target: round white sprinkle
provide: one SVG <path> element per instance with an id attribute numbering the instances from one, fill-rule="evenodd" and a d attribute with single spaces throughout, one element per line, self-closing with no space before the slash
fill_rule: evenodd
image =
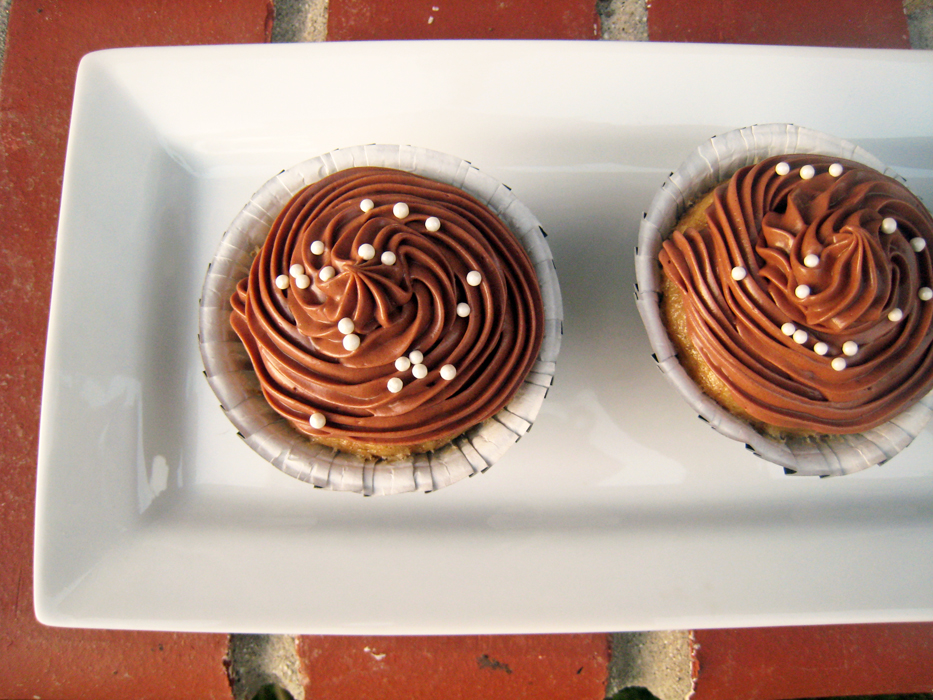
<path id="1" fill-rule="evenodd" d="M 922 301 L 930 301 L 933 297 L 933 290 L 929 287 L 921 287 L 918 292 L 918 298 Z"/>
<path id="2" fill-rule="evenodd" d="M 361 341 L 358 335 L 351 333 L 352 334 L 345 335 L 343 339 L 343 345 L 346 350 L 352 352 L 359 348 Z"/>
<path id="3" fill-rule="evenodd" d="M 810 296 L 811 291 L 809 286 L 801 284 L 796 287 L 794 292 L 796 297 L 800 299 L 804 299 Z"/>
<path id="4" fill-rule="evenodd" d="M 801 329 L 796 330 L 792 337 L 795 342 L 802 345 L 808 340 L 808 333 Z"/>
<path id="5" fill-rule="evenodd" d="M 819 256 L 811 253 L 805 256 L 804 261 L 804 265 L 809 268 L 814 268 L 818 266 L 820 262 Z"/>
<path id="6" fill-rule="evenodd" d="M 327 281 L 334 277 L 336 273 L 335 269 L 331 266 L 326 266 L 319 271 L 319 279 L 323 282 Z"/>
<path id="7" fill-rule="evenodd" d="M 368 212 L 374 208 L 374 203 L 371 199 L 363 199 L 360 203 L 360 209 L 364 212 Z"/>
<path id="8" fill-rule="evenodd" d="M 441 222 L 438 217 L 430 216 L 425 221 L 425 228 L 431 232 L 435 232 L 439 230 Z"/>
<path id="9" fill-rule="evenodd" d="M 854 356 L 857 354 L 859 347 L 857 343 L 851 340 L 845 342 L 842 347 L 842 352 L 847 356 Z"/>
<path id="10" fill-rule="evenodd" d="M 839 371 L 844 370 L 847 366 L 846 360 L 841 357 L 835 357 L 831 362 L 831 366 L 834 370 Z"/>
<path id="11" fill-rule="evenodd" d="M 321 412 L 316 412 L 311 414 L 309 421 L 312 428 L 319 429 L 323 428 L 326 424 L 326 417 Z"/>
<path id="12" fill-rule="evenodd" d="M 919 237 L 915 237 L 910 240 L 910 244 L 913 250 L 918 253 L 924 250 L 926 243 L 925 239 Z"/>
<path id="13" fill-rule="evenodd" d="M 482 274 L 478 271 L 474 270 L 469 272 L 466 276 L 466 282 L 471 286 L 477 286 L 481 284 L 482 280 Z"/>
<path id="14" fill-rule="evenodd" d="M 451 380 L 456 377 L 457 372 L 455 367 L 451 364 L 446 364 L 441 367 L 440 372 L 441 377 L 445 380 Z"/>
<path id="15" fill-rule="evenodd" d="M 409 206 L 403 202 L 399 202 L 394 205 L 393 209 L 393 213 L 397 218 L 402 219 L 408 216 L 410 212 Z"/>
<path id="16" fill-rule="evenodd" d="M 310 248 L 311 253 L 315 255 L 320 255 L 324 252 L 325 248 L 324 244 L 321 240 L 317 240 L 311 243 Z"/>
<path id="17" fill-rule="evenodd" d="M 289 274 L 293 277 L 297 277 L 304 274 L 304 269 L 303 265 L 297 263 L 292 265 L 289 269 Z"/>
<path id="18" fill-rule="evenodd" d="M 801 167 L 800 171 L 800 175 L 801 179 L 807 180 L 811 179 L 815 176 L 816 172 L 814 166 L 808 164 Z"/>
<path id="19" fill-rule="evenodd" d="M 790 167 L 788 163 L 782 161 L 778 163 L 775 167 L 775 172 L 779 175 L 783 176 L 788 174 L 790 171 Z"/>
<path id="20" fill-rule="evenodd" d="M 886 234 L 893 234 L 897 229 L 897 222 L 894 218 L 890 217 L 885 217 L 882 221 L 881 226 L 881 230 Z"/>
<path id="21" fill-rule="evenodd" d="M 300 289 L 307 289 L 311 284 L 311 278 L 307 275 L 301 274 L 296 276 L 294 282 L 296 287 Z"/>
<path id="22" fill-rule="evenodd" d="M 275 284 L 278 288 L 282 290 L 286 289 L 289 285 L 289 277 L 283 274 L 278 276 L 277 276 L 275 280 Z"/>
<path id="23" fill-rule="evenodd" d="M 401 391 L 404 385 L 402 379 L 394 377 L 388 380 L 387 385 L 388 390 L 393 393 L 397 393 Z"/>
<path id="24" fill-rule="evenodd" d="M 896 323 L 902 320 L 904 316 L 903 311 L 899 308 L 894 308 L 889 312 L 888 317 L 889 320 Z"/>
<path id="25" fill-rule="evenodd" d="M 797 330 L 795 325 L 790 322 L 785 322 L 781 327 L 781 332 L 785 335 L 789 337 L 793 335 Z"/>
<path id="26" fill-rule="evenodd" d="M 347 335 L 352 334 L 355 330 L 355 324 L 352 318 L 348 317 L 340 319 L 337 325 L 338 329 L 342 334 Z"/>
<path id="27" fill-rule="evenodd" d="M 456 308 L 456 312 L 459 317 L 468 317 L 471 311 L 470 306 L 466 303 L 459 303 Z"/>
<path id="28" fill-rule="evenodd" d="M 824 342 L 820 341 L 814 344 L 813 350 L 817 354 L 823 356 L 827 354 L 829 350 L 829 346 Z"/>
<path id="29" fill-rule="evenodd" d="M 358 254 L 361 259 L 366 260 L 370 260 L 374 258 L 376 253 L 375 249 L 370 243 L 365 243 L 360 245 L 358 249 Z"/>
<path id="30" fill-rule="evenodd" d="M 428 371 L 426 365 L 419 363 L 412 366 L 412 373 L 415 378 L 420 379 L 427 377 Z"/>
<path id="31" fill-rule="evenodd" d="M 830 166 L 828 171 L 830 175 L 834 177 L 838 177 L 842 174 L 844 170 L 843 166 L 839 163 L 834 163 Z"/>
<path id="32" fill-rule="evenodd" d="M 409 357 L 410 361 L 414 364 L 418 364 L 423 362 L 423 354 L 421 351 L 416 350 L 409 352 Z"/>
<path id="33" fill-rule="evenodd" d="M 408 358 L 403 356 L 399 358 L 395 361 L 395 366 L 398 371 L 406 371 L 410 368 L 412 363 Z"/>
<path id="34" fill-rule="evenodd" d="M 741 281 L 747 276 L 747 272 L 745 268 L 740 266 L 732 267 L 731 274 L 732 278 L 736 281 Z"/>
<path id="35" fill-rule="evenodd" d="M 397 262 L 397 257 L 395 253 L 391 251 L 386 251 L 382 253 L 380 260 L 381 259 L 382 264 L 389 266 L 393 265 Z"/>

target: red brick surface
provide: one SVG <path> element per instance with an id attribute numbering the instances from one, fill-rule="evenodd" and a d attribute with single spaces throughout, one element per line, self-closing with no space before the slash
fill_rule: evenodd
<path id="1" fill-rule="evenodd" d="M 330 637 L 307 636 L 299 638 L 299 652 L 307 676 L 306 697 L 318 700 L 358 700 L 362 698 L 379 698 L 383 700 L 451 700 L 481 698 L 485 700 L 604 700 L 610 642 L 606 635 L 559 635 L 460 636 L 456 637 Z"/>
<path id="2" fill-rule="evenodd" d="M 907 24 L 901 0 L 784 0 L 777 2 L 738 0 L 704 0 L 689 2 L 682 0 L 651 0 L 648 16 L 649 37 L 653 41 L 763 44 L 877 48 L 910 48 Z"/>
<path id="3" fill-rule="evenodd" d="M 468 2 L 444 2 L 434 0 L 330 0 L 328 14 L 328 40 L 443 39 L 599 39 L 600 33 L 595 0 L 472 0 Z"/>
<path id="4" fill-rule="evenodd" d="M 695 636 L 698 647 L 699 675 L 693 700 L 719 700 L 723 698 L 741 698 L 745 700 L 787 700 L 803 698 L 904 693 L 933 692 L 933 623 L 880 625 L 851 625 L 723 630 L 697 630 Z"/>
<path id="5" fill-rule="evenodd" d="M 42 627 L 34 618 L 32 594 L 32 548 L 38 418 L 54 246 L 65 150 L 76 69 L 80 57 L 91 50 L 122 46 L 257 42 L 265 41 L 271 28 L 270 0 L 189 0 L 183 3 L 128 3 L 121 0 L 90 0 L 83 2 L 15 0 L 10 11 L 0 107 L 0 325 L 0 460 L 0 697 L 80 700 L 84 698 L 222 698 L 230 695 L 223 662 L 226 652 L 226 636 L 65 630 Z"/>

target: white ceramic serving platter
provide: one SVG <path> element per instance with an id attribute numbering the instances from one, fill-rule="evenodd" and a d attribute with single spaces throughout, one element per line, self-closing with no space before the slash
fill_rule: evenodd
<path id="1" fill-rule="evenodd" d="M 849 139 L 892 165 L 929 204 L 933 201 L 933 54 L 926 52 L 613 43 L 435 42 L 120 49 L 88 55 L 79 69 L 64 180 L 41 419 L 36 525 L 35 606 L 40 622 L 61 626 L 239 632 L 412 634 L 606 631 L 933 619 L 933 429 L 888 463 L 855 475 L 828 479 L 789 476 L 703 425 L 657 371 L 633 299 L 633 249 L 642 213 L 665 176 L 698 144 L 716 133 L 760 122 L 793 122 Z M 196 334 L 199 289 L 222 232 L 255 190 L 279 170 L 334 148 L 372 142 L 414 144 L 464 157 L 511 188 L 544 224 L 557 266 L 564 303 L 565 332 L 554 385 L 533 429 L 489 471 L 439 491 L 370 498 L 314 489 L 267 464 L 238 439 L 203 377 Z"/>

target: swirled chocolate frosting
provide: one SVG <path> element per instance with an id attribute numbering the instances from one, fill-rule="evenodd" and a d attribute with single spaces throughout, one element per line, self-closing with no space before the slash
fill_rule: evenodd
<path id="1" fill-rule="evenodd" d="M 279 213 L 246 278 L 239 282 L 232 300 L 231 324 L 246 347 L 268 403 L 298 430 L 313 437 L 376 446 L 371 452 L 381 456 L 379 445 L 428 450 L 489 418 L 509 402 L 535 362 L 543 337 L 543 304 L 534 269 L 517 238 L 485 205 L 461 190 L 417 175 L 389 169 L 364 167 L 340 171 L 300 191 Z"/>
<path id="2" fill-rule="evenodd" d="M 768 159 L 740 170 L 727 182 L 716 188 L 705 211 L 705 224 L 676 231 L 664 244 L 659 258 L 666 276 L 683 294 L 687 330 L 691 343 L 749 417 L 762 424 L 795 431 L 835 434 L 863 432 L 892 418 L 933 388 L 933 273 L 930 250 L 933 245 L 933 220 L 920 201 L 898 182 L 858 163 L 812 155 L 789 155 Z"/>

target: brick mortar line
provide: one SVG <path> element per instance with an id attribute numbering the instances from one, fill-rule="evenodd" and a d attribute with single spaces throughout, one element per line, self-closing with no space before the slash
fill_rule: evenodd
<path id="1" fill-rule="evenodd" d="M 271 41 L 276 43 L 314 42 L 326 40 L 328 11 L 328 0 L 275 0 L 276 21 L 273 26 Z"/>
<path id="2" fill-rule="evenodd" d="M 302 669 L 302 663 L 297 650 L 297 637 L 287 635 L 245 634 L 231 634 L 229 639 L 228 660 L 228 676 L 230 680 L 233 700 L 251 700 L 263 687 L 271 684 L 287 691 L 296 700 L 305 700 L 305 685 L 307 681 Z"/>
<path id="3" fill-rule="evenodd" d="M 0 0 L 0 75 L 2 75 L 2 70 L 4 63 L 6 47 L 6 39 L 9 16 L 12 0 Z M 0 90 L 2 90 L 2 85 L 0 85 Z"/>
<path id="4" fill-rule="evenodd" d="M 910 15 L 915 12 L 927 9 L 933 9 L 933 0 L 905 0 L 903 2 L 905 14 Z"/>
<path id="5" fill-rule="evenodd" d="M 611 634 L 611 652 L 607 678 L 606 695 L 610 697 L 625 689 L 640 687 L 646 689 L 659 700 L 685 700 L 693 696 L 698 672 L 695 640 L 691 631 L 653 631 Z"/>

